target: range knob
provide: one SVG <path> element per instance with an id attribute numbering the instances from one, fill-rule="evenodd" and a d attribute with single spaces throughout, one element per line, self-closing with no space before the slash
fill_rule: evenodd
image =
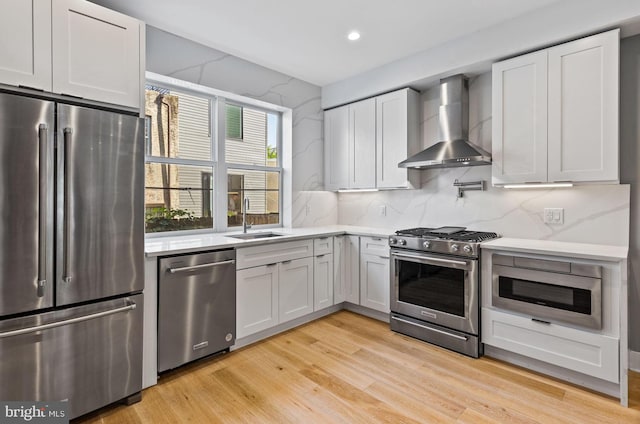
<path id="1" fill-rule="evenodd" d="M 397 239 L 393 238 L 390 238 L 389 241 L 390 244 L 395 244 L 397 243 Z"/>
<path id="2" fill-rule="evenodd" d="M 431 246 L 431 245 L 430 241 L 424 241 L 423 243 L 423 247 L 426 249 L 430 248 Z"/>
<path id="3" fill-rule="evenodd" d="M 456 244 L 451 245 L 451 248 L 450 248 L 452 252 L 457 252 L 459 250 L 459 246 Z"/>
<path id="4" fill-rule="evenodd" d="M 398 242 L 398 244 L 402 246 L 406 245 L 406 240 L 400 239 Z"/>
<path id="5" fill-rule="evenodd" d="M 463 248 L 464 252 L 469 253 L 473 252 L 472 251 L 472 249 L 470 245 L 465 245 Z"/>

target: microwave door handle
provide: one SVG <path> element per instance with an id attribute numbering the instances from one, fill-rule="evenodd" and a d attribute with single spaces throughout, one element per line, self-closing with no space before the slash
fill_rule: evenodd
<path id="1" fill-rule="evenodd" d="M 71 148 L 72 134 L 72 128 L 64 128 L 63 132 L 64 150 L 63 175 L 64 180 L 63 189 L 63 262 L 62 279 L 63 283 L 67 284 L 71 283 L 70 270 L 69 244 L 71 239 L 70 232 L 70 203 L 71 187 L 69 163 L 69 157 Z"/>
<path id="2" fill-rule="evenodd" d="M 39 212 L 38 221 L 38 267 L 37 296 L 43 298 L 46 284 L 47 252 L 47 163 L 47 138 L 48 128 L 46 124 L 40 124 L 38 128 L 38 167 L 39 171 L 38 180 L 38 208 Z"/>
<path id="3" fill-rule="evenodd" d="M 410 259 L 417 260 L 429 263 L 433 263 L 445 265 L 452 265 L 465 266 L 469 265 L 466 262 L 457 260 L 440 258 L 430 257 L 425 257 L 416 255 L 412 255 L 403 253 L 394 253 L 394 257 L 402 259 Z"/>

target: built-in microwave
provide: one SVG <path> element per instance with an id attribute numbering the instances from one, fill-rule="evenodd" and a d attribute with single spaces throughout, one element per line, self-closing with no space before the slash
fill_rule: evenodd
<path id="1" fill-rule="evenodd" d="M 498 254 L 493 254 L 492 259 L 492 306 L 529 315 L 537 321 L 567 323 L 593 329 L 602 329 L 602 267 L 595 265 L 590 265 L 565 261 L 545 260 Z"/>

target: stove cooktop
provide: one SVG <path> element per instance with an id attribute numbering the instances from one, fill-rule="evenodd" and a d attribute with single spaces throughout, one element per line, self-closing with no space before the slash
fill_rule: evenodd
<path id="1" fill-rule="evenodd" d="M 497 238 L 500 236 L 493 232 L 470 231 L 463 227 L 441 227 L 437 228 L 414 228 L 396 231 L 395 235 L 389 238 L 389 245 L 395 248 L 417 250 L 427 252 L 440 253 L 461 256 L 477 257 L 479 251 L 478 246 L 483 241 Z"/>
<path id="2" fill-rule="evenodd" d="M 480 242 L 486 240 L 497 238 L 497 234 L 493 232 L 467 231 L 465 227 L 442 227 L 438 228 L 415 228 L 395 231 L 397 236 L 412 237 L 417 237 L 435 240 L 446 240 L 468 242 Z"/>

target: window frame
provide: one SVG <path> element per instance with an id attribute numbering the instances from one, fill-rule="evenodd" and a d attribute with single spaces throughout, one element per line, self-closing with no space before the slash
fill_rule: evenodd
<path id="1" fill-rule="evenodd" d="M 213 182 L 211 195 L 213 224 L 212 228 L 145 233 L 145 237 L 151 238 L 155 237 L 222 232 L 235 232 L 242 227 L 228 227 L 227 214 L 228 208 L 227 177 L 229 169 L 254 171 L 277 172 L 279 176 L 278 198 L 279 220 L 278 224 L 268 224 L 252 226 L 257 229 L 282 227 L 290 223 L 290 216 L 285 216 L 283 208 L 285 200 L 291 201 L 291 181 L 284 181 L 291 176 L 290 169 L 285 169 L 285 164 L 291 165 L 291 160 L 284 159 L 284 138 L 291 144 L 291 131 L 284 131 L 285 122 L 292 123 L 292 109 L 222 91 L 153 73 L 146 72 L 145 84 L 182 92 L 209 99 L 209 128 L 211 147 L 211 160 L 173 158 L 148 155 L 145 145 L 145 165 L 149 163 L 158 163 L 207 167 L 211 168 Z M 241 108 L 241 114 L 245 107 L 271 114 L 278 114 L 278 122 L 276 146 L 278 154 L 276 167 L 226 163 L 225 158 L 226 134 L 226 101 Z"/>

